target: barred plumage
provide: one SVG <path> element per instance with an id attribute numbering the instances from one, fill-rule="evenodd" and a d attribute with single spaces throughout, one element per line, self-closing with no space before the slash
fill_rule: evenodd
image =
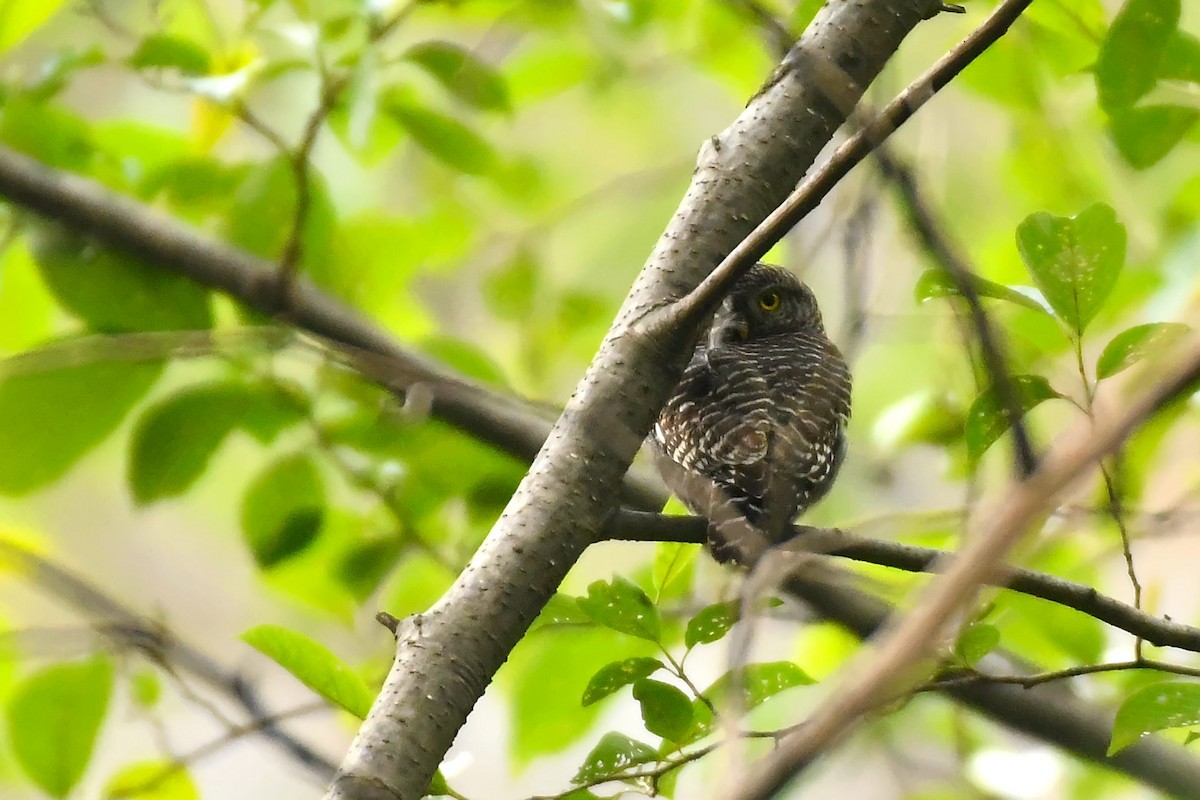
<path id="1" fill-rule="evenodd" d="M 845 455 L 845 429 L 850 413 L 851 376 L 839 350 L 826 336 L 815 297 L 809 288 L 785 270 L 759 263 L 737 282 L 715 315 L 706 341 L 701 343 L 661 413 L 651 435 L 655 461 L 669 487 L 689 509 L 710 519 L 715 552 L 732 539 L 727 530 L 729 522 L 747 523 L 771 543 L 783 541 L 787 524 L 828 492 Z"/>

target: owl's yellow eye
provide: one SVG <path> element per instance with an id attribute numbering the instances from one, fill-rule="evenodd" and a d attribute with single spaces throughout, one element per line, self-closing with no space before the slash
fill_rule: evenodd
<path id="1" fill-rule="evenodd" d="M 771 290 L 760 295 L 758 302 L 761 309 L 765 311 L 772 312 L 778 310 L 781 304 L 781 297 L 777 291 Z"/>

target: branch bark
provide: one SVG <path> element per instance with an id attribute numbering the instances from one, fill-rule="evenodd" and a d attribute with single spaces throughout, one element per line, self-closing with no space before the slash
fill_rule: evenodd
<path id="1" fill-rule="evenodd" d="M 989 585 L 1045 600 L 1080 612 L 1160 647 L 1170 647 L 1200 653 L 1200 628 L 1157 617 L 1099 592 L 1093 587 L 1029 569 L 1001 566 L 987 579 Z M 955 554 L 948 551 L 868 538 L 845 530 L 794 525 L 793 531 L 794 546 L 802 552 L 836 557 L 913 572 L 939 573 Z M 613 540 L 658 542 L 663 541 L 703 544 L 707 538 L 707 521 L 699 517 L 666 515 L 623 509 L 610 525 L 608 534 Z"/>

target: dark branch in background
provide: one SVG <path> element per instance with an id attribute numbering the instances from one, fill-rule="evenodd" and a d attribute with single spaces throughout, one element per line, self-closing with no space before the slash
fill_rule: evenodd
<path id="1" fill-rule="evenodd" d="M 222 291 L 267 314 L 278 313 L 277 294 L 272 290 L 271 264 L 201 236 L 177 222 L 157 216 L 142 206 L 80 178 L 60 174 L 0 147 L 0 194 L 53 218 L 108 245 Z M 297 325 L 315 334 L 351 345 L 355 350 L 376 354 L 365 375 L 393 388 L 423 382 L 432 387 L 434 415 L 521 458 L 530 459 L 551 429 L 546 417 L 530 405 L 473 384 L 414 357 L 348 309 L 301 281 L 302 290 L 288 317 Z M 1192 794 L 1176 790 L 1183 777 L 1200 787 L 1200 766 L 1182 749 L 1148 737 L 1111 760 L 1102 755 L 1111 726 L 1106 715 L 1089 709 L 1068 693 L 1016 690 L 1012 687 L 979 686 L 955 691 L 956 698 L 1013 728 L 1125 773 L 1140 781 L 1189 798 Z M 785 588 L 826 616 L 865 636 L 877 628 L 892 610 L 890 605 L 853 589 L 844 582 L 832 586 L 797 575 Z M 667 499 L 663 489 L 650 479 L 631 485 L 628 477 L 624 480 L 631 506 L 656 511 Z"/>
<path id="2" fill-rule="evenodd" d="M 178 639 L 151 620 L 141 616 L 92 586 L 84 579 L 34 553 L 0 537 L 0 555 L 20 573 L 55 598 L 71 606 L 94 621 L 94 629 L 122 647 L 139 651 L 151 661 L 169 671 L 187 673 L 239 704 L 251 720 L 248 726 L 261 733 L 320 778 L 328 778 L 337 767 L 313 749 L 279 727 L 275 718 L 266 708 L 255 689 L 238 673 L 226 669 L 203 653 Z"/>
<path id="3" fill-rule="evenodd" d="M 1025 478 L 1036 469 L 1038 459 L 1024 422 L 1021 406 L 1008 370 L 1003 348 L 986 314 L 975 286 L 976 279 L 967 259 L 961 252 L 918 187 L 913 170 L 888 150 L 880 149 L 875 152 L 875 160 L 884 176 L 893 182 L 900 193 L 911 227 L 924 247 L 951 281 L 968 306 L 969 318 L 987 371 L 1010 420 L 1018 475 Z M 988 23 L 998 18 L 1001 34 L 1032 0 L 1023 0 L 997 9 Z"/>
<path id="4" fill-rule="evenodd" d="M 1005 566 L 988 579 L 988 584 L 1048 601 L 1075 610 L 1162 647 L 1172 647 L 1200 653 L 1200 628 L 1153 616 L 1135 607 L 1100 593 L 1093 587 L 1032 570 Z M 913 572 L 935 573 L 941 570 L 953 554 L 949 551 L 863 537 L 842 529 L 825 529 L 793 525 L 794 547 L 802 552 L 831 556 Z M 701 517 L 673 516 L 623 509 L 608 527 L 612 539 L 634 541 L 666 541 L 703 544 L 706 540 L 707 521 Z"/>

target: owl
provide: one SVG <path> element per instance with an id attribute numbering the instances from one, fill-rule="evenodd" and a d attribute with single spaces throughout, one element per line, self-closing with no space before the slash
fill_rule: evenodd
<path id="1" fill-rule="evenodd" d="M 714 315 L 706 339 L 698 344 L 691 360 L 658 417 L 650 437 L 655 463 L 669 488 L 694 513 L 709 518 L 710 545 L 719 560 L 735 559 L 749 535 L 769 546 L 786 541 L 793 518 L 827 494 L 845 457 L 846 430 L 851 408 L 851 376 L 841 353 L 826 335 L 815 296 L 808 287 L 785 269 L 758 263 L 736 282 Z"/>

